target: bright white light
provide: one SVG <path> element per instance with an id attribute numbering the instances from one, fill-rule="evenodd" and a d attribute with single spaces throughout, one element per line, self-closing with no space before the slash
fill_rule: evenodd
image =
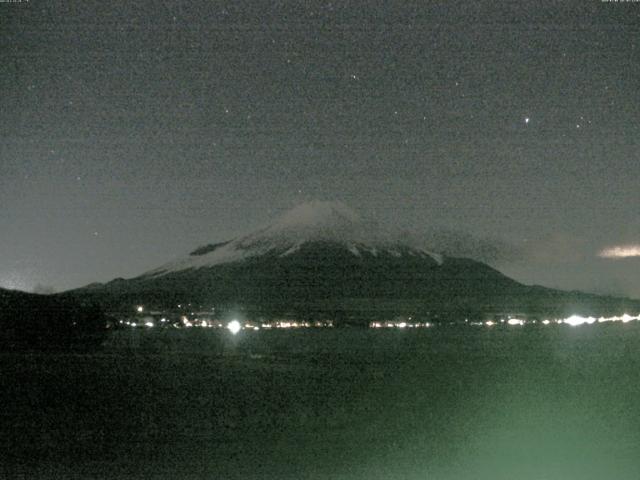
<path id="1" fill-rule="evenodd" d="M 510 325 L 524 325 L 524 320 L 515 318 L 510 318 L 507 323 Z"/>
<path id="2" fill-rule="evenodd" d="M 624 315 L 620 316 L 606 317 L 602 317 L 598 318 L 598 322 L 600 323 L 607 322 L 620 322 L 627 323 L 634 320 L 640 320 L 640 315 L 636 316 L 632 316 L 626 313 Z"/>
<path id="3" fill-rule="evenodd" d="M 545 325 L 549 325 L 550 323 L 551 322 L 547 319 L 546 319 L 541 322 Z"/>
<path id="4" fill-rule="evenodd" d="M 396 325 L 400 328 L 404 328 L 408 325 L 404 322 L 402 322 Z"/>
<path id="5" fill-rule="evenodd" d="M 150 327 L 154 327 L 154 323 L 150 321 L 146 321 L 148 322 L 145 322 L 145 326 Z"/>
<path id="6" fill-rule="evenodd" d="M 227 328 L 231 333 L 235 335 L 236 334 L 240 331 L 242 327 L 240 323 L 236 320 L 232 320 L 227 324 Z"/>
<path id="7" fill-rule="evenodd" d="M 625 323 L 629 322 L 629 321 L 637 319 L 635 318 L 637 317 L 632 317 L 629 315 L 625 313 L 622 317 L 622 322 Z"/>
<path id="8" fill-rule="evenodd" d="M 636 257 L 640 257 L 640 245 L 625 245 L 621 246 L 616 246 L 604 249 L 598 255 L 603 258 L 621 258 Z"/>
<path id="9" fill-rule="evenodd" d="M 528 118 L 527 116 L 524 120 L 525 124 L 529 124 L 530 120 L 529 116 Z"/>
<path id="10" fill-rule="evenodd" d="M 587 323 L 587 324 L 591 324 L 595 322 L 597 320 L 593 317 L 582 317 L 577 315 L 573 315 L 573 316 L 567 318 L 562 322 L 572 326 L 576 326 L 581 325 Z"/>
<path id="11" fill-rule="evenodd" d="M 136 310 L 137 310 L 138 313 L 142 313 L 144 311 L 144 307 L 142 306 L 137 306 Z"/>
<path id="12" fill-rule="evenodd" d="M 489 320 L 490 321 L 486 321 L 485 324 L 487 326 L 492 326 L 496 324 L 494 322 Z"/>

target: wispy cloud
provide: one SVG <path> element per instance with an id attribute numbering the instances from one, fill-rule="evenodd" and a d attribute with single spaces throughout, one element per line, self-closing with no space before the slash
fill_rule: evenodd
<path id="1" fill-rule="evenodd" d="M 621 258 L 636 257 L 640 257 L 640 245 L 625 245 L 621 246 L 615 246 L 603 249 L 599 254 L 600 257 L 605 258 Z"/>
<path id="2" fill-rule="evenodd" d="M 409 232 L 403 232 L 403 240 L 418 247 L 425 247 L 433 251 L 449 256 L 470 258 L 494 265 L 498 265 L 518 261 L 526 256 L 525 249 L 501 238 L 479 236 L 461 231 L 449 229 L 433 229 L 417 234 Z"/>

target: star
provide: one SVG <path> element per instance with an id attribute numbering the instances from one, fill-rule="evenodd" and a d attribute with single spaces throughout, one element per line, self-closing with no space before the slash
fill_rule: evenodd
<path id="1" fill-rule="evenodd" d="M 525 124 L 529 124 L 530 120 L 530 117 L 525 117 L 524 122 Z"/>

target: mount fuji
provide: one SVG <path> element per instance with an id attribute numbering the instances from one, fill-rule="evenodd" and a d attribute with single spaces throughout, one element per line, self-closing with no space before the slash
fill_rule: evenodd
<path id="1" fill-rule="evenodd" d="M 287 257 L 308 251 L 310 245 L 324 245 L 347 251 L 355 257 L 396 257 L 409 256 L 421 258 L 428 264 L 436 263 L 441 264 L 443 260 L 441 256 L 423 249 L 409 247 L 396 240 L 391 233 L 383 230 L 372 220 L 364 218 L 341 202 L 308 202 L 288 211 L 273 223 L 252 233 L 230 241 L 203 246 L 190 253 L 187 257 L 166 264 L 143 275 L 154 277 L 187 270 L 206 268 L 224 264 L 255 259 L 259 257 Z"/>
<path id="2" fill-rule="evenodd" d="M 168 309 L 182 303 L 236 307 L 260 316 L 291 314 L 308 318 L 333 317 L 367 320 L 386 316 L 413 315 L 432 318 L 482 316 L 507 313 L 524 313 L 529 315 L 620 312 L 627 307 L 628 300 L 523 285 L 485 264 L 469 259 L 449 257 L 403 242 L 399 236 L 380 227 L 371 219 L 362 216 L 342 203 L 316 201 L 303 204 L 285 213 L 273 222 L 249 234 L 227 241 L 201 246 L 185 256 L 169 262 L 132 279 L 117 279 L 105 284 L 95 284 L 65 293 L 102 305 L 107 309 L 126 308 L 142 303 Z"/>

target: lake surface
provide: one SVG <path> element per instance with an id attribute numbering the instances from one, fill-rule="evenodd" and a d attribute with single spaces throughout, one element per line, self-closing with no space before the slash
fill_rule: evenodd
<path id="1" fill-rule="evenodd" d="M 440 327 L 419 330 L 333 329 L 243 332 L 234 337 L 225 331 L 199 330 L 180 331 L 136 330 L 116 332 L 100 354 L 0 354 L 0 478 L 49 479 L 328 479 L 563 479 L 640 479 L 640 325 L 632 324 L 563 325 L 512 327 Z"/>

